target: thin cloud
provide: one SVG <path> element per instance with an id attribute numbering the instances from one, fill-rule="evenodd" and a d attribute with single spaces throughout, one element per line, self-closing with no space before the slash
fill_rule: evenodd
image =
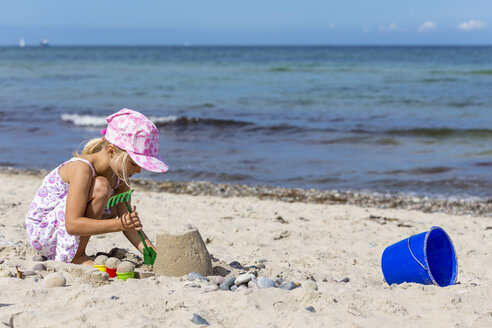
<path id="1" fill-rule="evenodd" d="M 362 30 L 363 33 L 366 34 L 370 32 L 370 29 L 366 26 L 364 26 Z"/>
<path id="2" fill-rule="evenodd" d="M 463 22 L 457 25 L 457 28 L 463 31 L 469 31 L 481 29 L 485 27 L 485 24 L 479 20 L 470 19 L 470 20 Z"/>
<path id="3" fill-rule="evenodd" d="M 332 24 L 329 24 L 328 29 L 332 30 L 336 29 L 336 25 L 334 23 L 330 23 Z"/>
<path id="4" fill-rule="evenodd" d="M 386 32 L 396 32 L 403 31 L 396 23 L 392 23 L 387 26 L 381 25 L 379 27 L 379 31 L 383 33 Z"/>
<path id="5" fill-rule="evenodd" d="M 430 32 L 436 30 L 437 26 L 435 22 L 431 21 L 427 21 L 423 23 L 418 29 L 419 32 Z"/>

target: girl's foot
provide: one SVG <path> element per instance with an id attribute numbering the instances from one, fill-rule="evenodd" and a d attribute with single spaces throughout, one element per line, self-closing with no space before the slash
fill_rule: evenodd
<path id="1" fill-rule="evenodd" d="M 76 264 L 80 264 L 90 266 L 94 266 L 93 259 L 85 254 L 81 254 L 83 255 L 74 255 L 76 256 L 72 259 L 71 263 Z"/>

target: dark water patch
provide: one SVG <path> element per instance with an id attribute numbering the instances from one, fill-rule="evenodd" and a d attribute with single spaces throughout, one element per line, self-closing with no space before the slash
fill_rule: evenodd
<path id="1" fill-rule="evenodd" d="M 472 106 L 483 106 L 484 104 L 483 102 L 469 101 L 454 101 L 444 104 L 451 107 L 459 108 L 462 108 Z"/>
<path id="2" fill-rule="evenodd" d="M 224 119 L 204 118 L 180 117 L 176 117 L 178 118 L 160 121 L 154 121 L 154 123 L 157 127 L 178 126 L 202 126 L 225 127 L 241 127 L 250 126 L 254 125 L 254 123 L 243 121 Z"/>
<path id="3" fill-rule="evenodd" d="M 439 166 L 437 167 L 426 167 L 414 168 L 406 170 L 395 170 L 383 172 L 386 174 L 395 175 L 401 174 L 414 175 L 419 175 L 436 174 L 445 173 L 453 170 L 453 168 L 447 167 Z"/>
<path id="4" fill-rule="evenodd" d="M 215 105 L 211 103 L 204 103 L 202 104 L 194 105 L 189 108 L 194 109 L 211 108 L 215 108 Z"/>
<path id="5" fill-rule="evenodd" d="M 477 162 L 479 163 L 474 163 L 474 166 L 481 167 L 492 167 L 492 162 Z"/>
<path id="6" fill-rule="evenodd" d="M 451 82 L 455 82 L 459 81 L 459 79 L 453 78 L 429 78 L 419 81 L 422 83 L 442 83 Z"/>
<path id="7" fill-rule="evenodd" d="M 413 129 L 392 129 L 385 132 L 386 134 L 402 136 L 424 137 L 437 138 L 457 137 L 464 138 L 462 137 L 475 138 L 492 138 L 492 129 L 464 129 L 442 128 L 415 128 Z"/>
<path id="8" fill-rule="evenodd" d="M 401 143 L 396 140 L 397 139 L 391 138 L 381 138 L 376 140 L 376 144 L 387 145 L 393 146 L 397 146 L 401 144 Z"/>
<path id="9" fill-rule="evenodd" d="M 492 69 L 490 70 L 474 70 L 468 73 L 471 75 L 492 75 Z"/>
<path id="10" fill-rule="evenodd" d="M 277 67 L 273 67 L 268 70 L 270 72 L 286 72 L 291 71 L 291 68 L 283 66 L 279 66 Z"/>

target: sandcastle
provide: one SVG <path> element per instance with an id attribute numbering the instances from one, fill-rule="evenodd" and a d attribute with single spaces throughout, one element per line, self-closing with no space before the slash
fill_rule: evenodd
<path id="1" fill-rule="evenodd" d="M 154 264 L 154 272 L 159 275 L 174 276 L 180 276 L 185 275 L 191 272 L 197 272 L 205 276 L 212 274 L 212 264 L 210 256 L 199 232 L 196 228 L 180 234 L 171 234 L 167 233 L 156 236 L 156 246 L 158 255 Z"/>

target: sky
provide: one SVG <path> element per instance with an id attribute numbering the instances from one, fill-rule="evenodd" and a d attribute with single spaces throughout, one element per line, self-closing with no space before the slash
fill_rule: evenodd
<path id="1" fill-rule="evenodd" d="M 0 45 L 17 45 L 22 37 L 28 46 L 38 45 L 41 39 L 48 39 L 51 45 L 300 45 L 442 45 L 492 44 L 492 0 L 304 0 L 182 0 L 178 1 L 152 0 L 125 1 L 105 0 L 68 1 L 64 0 L 0 0 Z"/>

